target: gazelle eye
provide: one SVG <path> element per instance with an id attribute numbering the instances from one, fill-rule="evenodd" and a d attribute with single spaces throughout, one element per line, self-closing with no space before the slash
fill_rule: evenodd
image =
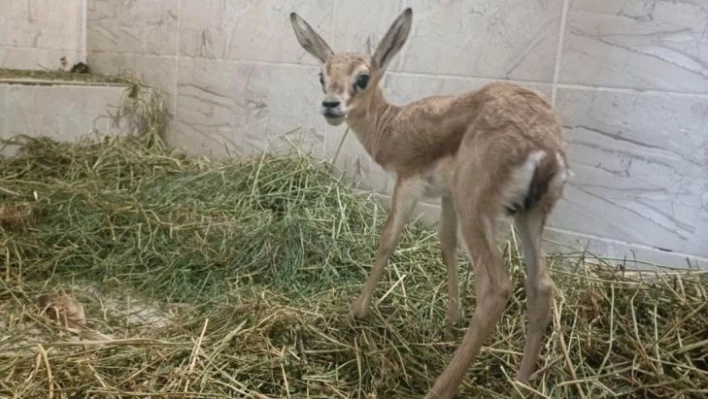
<path id="1" fill-rule="evenodd" d="M 320 73 L 319 76 L 319 80 L 322 86 L 324 86 L 324 78 L 322 73 Z"/>
<path id="2" fill-rule="evenodd" d="M 364 89 L 367 87 L 369 80 L 369 75 L 365 74 L 363 74 L 359 76 L 356 82 L 356 86 L 360 89 Z"/>

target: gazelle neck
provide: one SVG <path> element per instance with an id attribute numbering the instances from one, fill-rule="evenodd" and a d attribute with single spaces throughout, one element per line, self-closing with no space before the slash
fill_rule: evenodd
<path id="1" fill-rule="evenodd" d="M 385 97 L 381 88 L 377 85 L 375 89 L 370 91 L 358 106 L 350 112 L 347 118 L 348 125 L 355 133 L 357 137 L 367 151 L 377 163 L 381 164 L 382 159 L 381 152 L 389 137 L 390 126 L 392 121 L 399 112 L 401 108 L 388 102 Z"/>

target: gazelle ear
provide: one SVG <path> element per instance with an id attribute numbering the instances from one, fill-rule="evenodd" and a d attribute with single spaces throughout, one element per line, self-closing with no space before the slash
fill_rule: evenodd
<path id="1" fill-rule="evenodd" d="M 313 29 L 308 23 L 294 12 L 290 14 L 290 19 L 296 36 L 299 42 L 304 49 L 323 63 L 334 53 L 329 46 Z"/>
<path id="2" fill-rule="evenodd" d="M 381 70 L 385 70 L 393 58 L 400 50 L 405 43 L 409 34 L 412 24 L 412 8 L 406 8 L 402 14 L 395 20 L 390 28 L 379 44 L 373 56 L 374 66 Z"/>

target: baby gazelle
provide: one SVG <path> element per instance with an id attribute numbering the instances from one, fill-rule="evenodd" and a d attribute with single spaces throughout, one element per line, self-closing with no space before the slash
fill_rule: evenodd
<path id="1" fill-rule="evenodd" d="M 461 238 L 475 268 L 477 305 L 469 327 L 451 362 L 425 398 L 452 398 L 466 372 L 503 313 L 512 292 L 512 285 L 496 241 L 499 222 L 505 216 L 512 216 L 518 229 L 527 267 L 528 328 L 523 358 L 517 377 L 521 381 L 527 381 L 534 371 L 544 332 L 549 322 L 552 282 L 541 255 L 541 237 L 547 217 L 561 195 L 568 173 L 562 132 L 551 105 L 534 92 L 512 84 L 496 83 L 463 95 L 429 97 L 404 106 L 396 106 L 387 102 L 379 85 L 387 66 L 405 43 L 412 24 L 412 11 L 409 7 L 396 19 L 372 56 L 361 54 L 335 54 L 324 40 L 296 13 L 291 14 L 291 21 L 299 43 L 322 63 L 320 80 L 325 94 L 321 110 L 329 125 L 338 125 L 346 121 L 366 150 L 379 165 L 396 176 L 391 211 L 385 224 L 374 265 L 360 295 L 350 308 L 354 318 L 364 318 L 368 311 L 374 290 L 397 243 L 399 235 L 417 201 L 423 197 L 442 197 L 440 236 L 443 261 L 446 265 L 449 296 L 447 323 L 452 326 L 461 320 L 456 261 L 457 236 Z"/>

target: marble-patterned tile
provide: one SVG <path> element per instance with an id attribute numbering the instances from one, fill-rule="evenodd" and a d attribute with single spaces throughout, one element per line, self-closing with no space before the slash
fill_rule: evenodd
<path id="1" fill-rule="evenodd" d="M 56 50 L 35 48 L 23 47 L 4 47 L 0 46 L 0 68 L 38 70 L 52 70 L 61 68 L 61 58 L 66 57 L 68 68 L 76 63 L 84 60 L 84 56 L 80 51 L 68 50 Z"/>
<path id="2" fill-rule="evenodd" d="M 61 6 L 57 6 L 56 1 L 48 0 L 18 1 L 13 0 L 0 0 L 0 46 L 69 51 L 80 51 L 82 47 L 83 11 L 83 0 L 67 0 L 61 2 Z"/>
<path id="3" fill-rule="evenodd" d="M 177 56 L 179 0 L 112 1 L 108 0 L 87 0 L 87 50 L 92 50 L 110 52 Z"/>
<path id="4" fill-rule="evenodd" d="M 361 1 L 339 1 L 336 8 L 335 19 L 335 31 L 334 36 L 324 37 L 336 53 L 351 52 L 373 54 L 380 40 L 385 34 L 392 23 L 405 8 L 406 0 L 395 0 L 382 2 L 374 0 L 365 0 Z M 402 63 L 404 50 L 403 49 L 389 67 L 389 70 L 399 70 Z"/>
<path id="5" fill-rule="evenodd" d="M 678 269 L 684 269 L 688 266 L 687 259 L 692 268 L 708 269 L 708 258 L 705 257 L 674 252 L 669 252 L 650 247 L 637 245 L 600 237 L 585 235 L 553 228 L 547 228 L 544 233 L 544 251 L 548 254 L 562 254 L 569 259 L 577 259 L 581 257 L 588 262 L 606 264 L 616 266 L 620 265 L 629 271 L 638 270 L 652 271 L 656 270 L 656 266 Z"/>
<path id="6" fill-rule="evenodd" d="M 413 8 L 414 16 L 413 28 L 407 46 L 403 51 L 403 70 L 413 72 L 487 78 L 502 78 L 527 81 L 552 82 L 553 78 L 562 10 L 563 0 L 480 0 L 474 1 L 452 0 L 429 2 L 421 0 L 409 0 L 409 5 Z"/>
<path id="7" fill-rule="evenodd" d="M 423 75 L 419 75 L 393 72 L 386 75 L 383 85 L 384 91 L 388 99 L 396 104 L 402 105 L 428 96 L 441 95 L 459 95 L 471 91 L 480 89 L 484 86 L 501 80 Z M 551 84 L 510 81 L 508 82 L 536 91 L 549 101 L 552 96 L 552 86 Z"/>
<path id="8" fill-rule="evenodd" d="M 301 2 L 295 0 L 277 1 L 225 0 L 182 0 L 180 19 L 180 54 L 184 56 L 212 59 L 299 63 L 315 65 L 317 61 L 303 50 L 295 37 L 289 18 L 290 12 L 296 12 L 304 18 L 327 40 L 332 40 L 332 14 L 335 2 L 328 0 L 320 0 Z"/>
<path id="9" fill-rule="evenodd" d="M 708 208 L 704 203 L 707 171 L 705 130 L 708 125 L 708 96 L 600 90 L 559 89 L 558 94 L 558 106 L 569 142 L 568 155 L 571 166 L 576 175 L 567 186 L 565 196 L 551 218 L 551 225 L 563 230 L 682 253 L 708 256 L 705 233 L 708 225 Z"/>
<path id="10" fill-rule="evenodd" d="M 322 153 L 325 121 L 317 111 L 320 99 L 303 93 L 315 93 L 320 89 L 317 77 L 318 68 L 313 66 L 295 66 L 246 63 L 181 58 L 179 66 L 177 115 L 175 129 L 169 140 L 171 144 L 197 154 L 218 157 L 238 154 L 243 156 L 258 155 L 265 150 L 271 153 L 291 152 L 296 147 L 307 153 L 318 155 Z"/>
<path id="11" fill-rule="evenodd" d="M 118 75 L 135 73 L 143 83 L 159 90 L 164 97 L 167 110 L 170 116 L 174 115 L 176 104 L 176 91 L 177 57 L 101 52 L 94 51 L 88 53 L 88 63 L 94 72 L 109 75 Z"/>
<path id="12" fill-rule="evenodd" d="M 673 1 L 617 0 L 596 0 L 592 1 L 570 0 L 561 63 L 560 82 L 586 85 L 708 93 L 708 37 L 706 25 L 708 18 L 708 4 L 704 1 L 681 0 Z"/>

